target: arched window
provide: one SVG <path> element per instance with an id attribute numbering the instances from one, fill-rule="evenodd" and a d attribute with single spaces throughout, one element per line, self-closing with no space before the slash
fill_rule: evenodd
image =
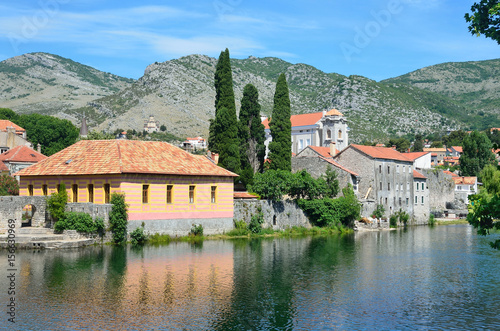
<path id="1" fill-rule="evenodd" d="M 342 132 L 340 129 L 338 132 L 338 139 L 342 139 Z"/>
<path id="2" fill-rule="evenodd" d="M 327 139 L 331 139 L 332 138 L 331 135 L 331 130 L 327 130 Z"/>

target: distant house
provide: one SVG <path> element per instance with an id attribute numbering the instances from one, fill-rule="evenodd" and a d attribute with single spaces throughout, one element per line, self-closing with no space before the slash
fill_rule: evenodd
<path id="1" fill-rule="evenodd" d="M 445 158 L 444 156 L 443 164 L 445 165 L 452 166 L 456 166 L 460 164 L 459 161 L 459 157 L 457 156 L 446 156 Z"/>
<path id="2" fill-rule="evenodd" d="M 150 115 L 148 120 L 145 120 L 143 130 L 148 132 L 146 133 L 150 133 L 157 132 L 160 130 L 160 126 L 159 121 L 156 121 L 153 115 Z"/>
<path id="3" fill-rule="evenodd" d="M 416 169 L 430 169 L 431 167 L 431 153 L 429 152 L 411 152 L 407 153 L 403 153 L 404 156 L 412 160 L 414 165 L 415 170 Z"/>
<path id="4" fill-rule="evenodd" d="M 466 205 L 468 202 L 468 196 L 474 194 L 478 193 L 477 181 L 477 177 L 467 177 L 453 176 L 452 178 L 455 184 L 455 194 L 456 198 L 462 200 Z"/>
<path id="5" fill-rule="evenodd" d="M 204 155 L 193 155 L 165 142 L 152 142 L 116 139 L 95 141 L 82 140 L 42 161 L 17 173 L 20 178 L 20 195 L 48 195 L 58 190 L 60 184 L 64 183 L 71 202 L 89 202 L 97 204 L 109 203 L 111 194 L 115 192 L 124 192 L 129 208 L 128 213 L 130 230 L 139 226 L 144 221 L 146 230 L 150 232 L 167 233 L 171 235 L 187 234 L 193 223 L 202 224 L 206 233 L 216 233 L 233 228 L 233 179 L 236 175 L 216 165 Z"/>
<path id="6" fill-rule="evenodd" d="M 434 158 L 433 161 L 432 160 L 434 166 L 441 165 L 443 164 L 444 160 L 444 158 L 447 154 L 447 149 L 445 148 L 423 148 L 423 151 L 426 152 L 430 152 L 432 157 Z"/>
<path id="7" fill-rule="evenodd" d="M 127 139 L 127 131 L 123 131 L 119 133 L 118 133 L 116 137 L 116 139 Z"/>
<path id="8" fill-rule="evenodd" d="M 182 144 L 182 148 L 188 151 L 203 149 L 207 149 L 207 144 L 205 139 L 201 137 L 190 138 L 188 137 Z"/>
<path id="9" fill-rule="evenodd" d="M 386 211 L 386 216 L 401 210 L 406 212 L 418 222 L 423 222 L 427 221 L 430 210 L 429 200 L 424 197 L 423 201 L 415 203 L 414 185 L 418 182 L 425 181 L 425 177 L 420 178 L 415 182 L 413 160 L 408 158 L 403 154 L 391 148 L 358 145 L 352 144 L 335 156 L 333 160 L 345 167 L 358 174 L 360 178 L 358 186 L 359 196 L 372 200 L 377 204 L 383 205 Z M 419 205 L 417 209 L 414 208 L 416 204 Z"/>
<path id="10" fill-rule="evenodd" d="M 340 152 L 336 149 L 335 144 L 331 143 L 329 147 L 308 146 L 302 150 L 302 151 L 295 155 L 294 156 L 299 157 L 322 156 L 320 157 L 327 158 L 331 158 L 335 156 L 335 155 Z"/>
<path id="11" fill-rule="evenodd" d="M 2 162 L 0 162 L 0 175 L 8 175 L 9 173 L 9 168 Z"/>
<path id="12" fill-rule="evenodd" d="M 27 139 L 26 130 L 14 123 L 9 120 L 0 120 L 0 154 L 5 152 L 17 146 L 26 146 L 31 147 L 32 145 Z"/>
<path id="13" fill-rule="evenodd" d="M 415 170 L 413 170 L 413 182 L 414 210 L 414 214 L 419 216 L 424 220 L 428 219 L 430 215 L 430 193 L 429 189 L 427 185 L 427 177 Z"/>
<path id="14" fill-rule="evenodd" d="M 1 154 L 0 155 L 0 163 L 3 163 L 9 170 L 10 174 L 13 174 L 23 169 L 46 159 L 48 157 L 33 149 L 26 146 L 17 146 Z"/>
<path id="15" fill-rule="evenodd" d="M 462 146 L 453 146 L 449 148 L 448 149 L 448 156 L 455 157 L 460 157 L 463 152 L 463 150 Z"/>
<path id="16" fill-rule="evenodd" d="M 335 148 L 342 150 L 348 146 L 348 128 L 347 121 L 344 115 L 334 108 L 329 111 L 324 111 L 320 112 L 296 115 L 292 115 L 290 119 L 292 127 L 292 153 L 297 154 L 308 146 L 329 147 L 331 143 L 335 144 Z M 269 126 L 270 120 L 266 118 L 262 123 L 265 126 L 266 138 L 265 144 L 267 149 L 272 139 Z"/>

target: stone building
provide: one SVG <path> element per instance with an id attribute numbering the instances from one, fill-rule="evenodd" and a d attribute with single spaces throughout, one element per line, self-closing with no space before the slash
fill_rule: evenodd
<path id="1" fill-rule="evenodd" d="M 407 153 L 403 153 L 404 156 L 413 161 L 414 169 L 430 169 L 431 167 L 431 153 L 429 152 L 409 152 Z"/>
<path id="2" fill-rule="evenodd" d="M 14 123 L 9 120 L 0 120 L 0 154 L 5 152 L 17 146 L 26 146 L 31 147 L 32 145 L 27 139 L 26 130 Z"/>
<path id="3" fill-rule="evenodd" d="M 221 233 L 233 228 L 233 179 L 236 175 L 216 165 L 205 156 L 190 154 L 175 146 L 162 142 L 150 142 L 118 139 L 97 141 L 83 140 L 76 143 L 40 162 L 17 173 L 20 178 L 20 196 L 45 196 L 57 191 L 64 182 L 71 202 L 102 204 L 109 203 L 111 194 L 115 192 L 124 192 L 128 206 L 129 230 L 133 230 L 144 222 L 146 231 L 153 233 L 157 232 L 172 235 L 187 235 L 193 223 L 202 224 L 206 234 Z"/>
<path id="4" fill-rule="evenodd" d="M 429 219 L 430 213 L 430 195 L 429 188 L 427 184 L 427 177 L 415 170 L 413 170 L 413 179 L 414 211 L 414 216 L 417 222 L 424 223 Z"/>
<path id="5" fill-rule="evenodd" d="M 149 132 L 147 133 L 157 132 L 160 130 L 160 126 L 159 121 L 155 120 L 154 116 L 152 115 L 150 115 L 148 120 L 145 120 L 144 122 L 144 126 L 143 130 Z"/>
<path id="6" fill-rule="evenodd" d="M 299 154 L 306 146 L 329 147 L 332 142 L 338 150 L 342 150 L 348 146 L 348 128 L 347 121 L 344 115 L 334 108 L 329 111 L 324 111 L 320 112 L 296 115 L 292 115 L 290 119 L 292 127 L 292 153 Z M 270 120 L 266 118 L 262 122 L 265 127 L 266 137 L 265 146 L 266 144 L 266 156 L 268 145 L 272 139 L 269 124 Z"/>
<path id="7" fill-rule="evenodd" d="M 36 151 L 31 148 L 27 146 L 17 146 L 1 154 L 0 155 L 0 163 L 5 164 L 11 175 L 25 168 L 43 160 L 48 157 L 40 153 L 40 151 Z"/>
<path id="8" fill-rule="evenodd" d="M 375 201 L 375 203 L 383 205 L 386 211 L 386 217 L 400 210 L 407 212 L 417 222 L 425 222 L 423 211 L 430 209 L 427 199 L 424 196 L 424 205 L 415 210 L 414 184 L 413 160 L 409 159 L 402 154 L 395 150 L 390 148 L 358 145 L 351 144 L 334 157 L 333 160 L 359 175 L 360 179 L 358 186 L 358 196 L 366 199 Z M 418 183 L 425 178 L 418 178 Z M 365 213 L 371 213 L 370 211 L 364 210 Z"/>

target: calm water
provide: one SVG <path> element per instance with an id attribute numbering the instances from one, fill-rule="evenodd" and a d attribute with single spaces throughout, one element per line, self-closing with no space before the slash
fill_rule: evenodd
<path id="1" fill-rule="evenodd" d="M 40 330 L 137 329 L 244 330 L 298 329 L 401 330 L 427 329 L 440 330 L 499 330 L 500 325 L 500 253 L 487 246 L 490 238 L 478 237 L 467 224 L 432 227 L 418 227 L 403 231 L 357 234 L 343 237 L 222 241 L 207 241 L 199 245 L 179 243 L 161 247 L 148 247 L 139 250 L 98 247 L 67 251 L 16 252 L 18 269 L 16 281 L 16 322 L 14 326 L 7 321 L 8 285 L 6 252 L 0 252 L 0 300 L 2 308 L 0 328 Z"/>

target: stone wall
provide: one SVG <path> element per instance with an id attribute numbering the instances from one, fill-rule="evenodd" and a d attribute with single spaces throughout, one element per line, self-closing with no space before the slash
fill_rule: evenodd
<path id="1" fill-rule="evenodd" d="M 429 197 L 430 207 L 431 211 L 442 211 L 448 209 L 446 204 L 455 201 L 455 185 L 452 179 L 452 175 L 446 174 L 442 171 L 437 169 L 419 169 L 418 171 L 427 177 L 427 185 L 429 192 Z"/>
<path id="2" fill-rule="evenodd" d="M 307 217 L 294 201 L 285 200 L 285 201 L 274 202 L 266 200 L 234 200 L 234 220 L 243 220 L 249 225 L 252 215 L 257 214 L 260 206 L 264 219 L 263 228 L 272 228 L 275 230 L 282 230 L 296 226 L 301 226 L 310 228 L 311 224 Z"/>
<path id="3" fill-rule="evenodd" d="M 27 205 L 32 205 L 33 214 L 31 222 L 31 226 L 39 227 L 40 226 L 45 226 L 46 214 L 46 197 L 42 196 L 0 196 L 0 231 L 4 230 L 8 228 L 8 220 L 13 218 L 16 222 L 16 227 L 21 227 L 22 225 L 23 208 Z"/>
<path id="4" fill-rule="evenodd" d="M 105 224 L 108 225 L 109 218 L 109 214 L 112 208 L 112 204 L 104 204 L 82 203 L 68 203 L 66 206 L 66 211 L 79 212 L 83 212 L 88 214 L 94 219 L 98 217 L 104 219 Z"/>
<path id="5" fill-rule="evenodd" d="M 180 236 L 187 236 L 190 232 L 191 229 L 194 224 L 203 226 L 203 234 L 206 235 L 222 234 L 231 230 L 234 228 L 233 218 L 223 218 L 199 219 L 179 219 L 157 220 L 146 220 L 142 221 L 136 220 L 129 220 L 128 225 L 128 231 L 129 233 L 139 227 L 144 223 L 144 229 L 147 234 L 156 234 L 154 233 L 165 234 L 173 237 Z"/>

